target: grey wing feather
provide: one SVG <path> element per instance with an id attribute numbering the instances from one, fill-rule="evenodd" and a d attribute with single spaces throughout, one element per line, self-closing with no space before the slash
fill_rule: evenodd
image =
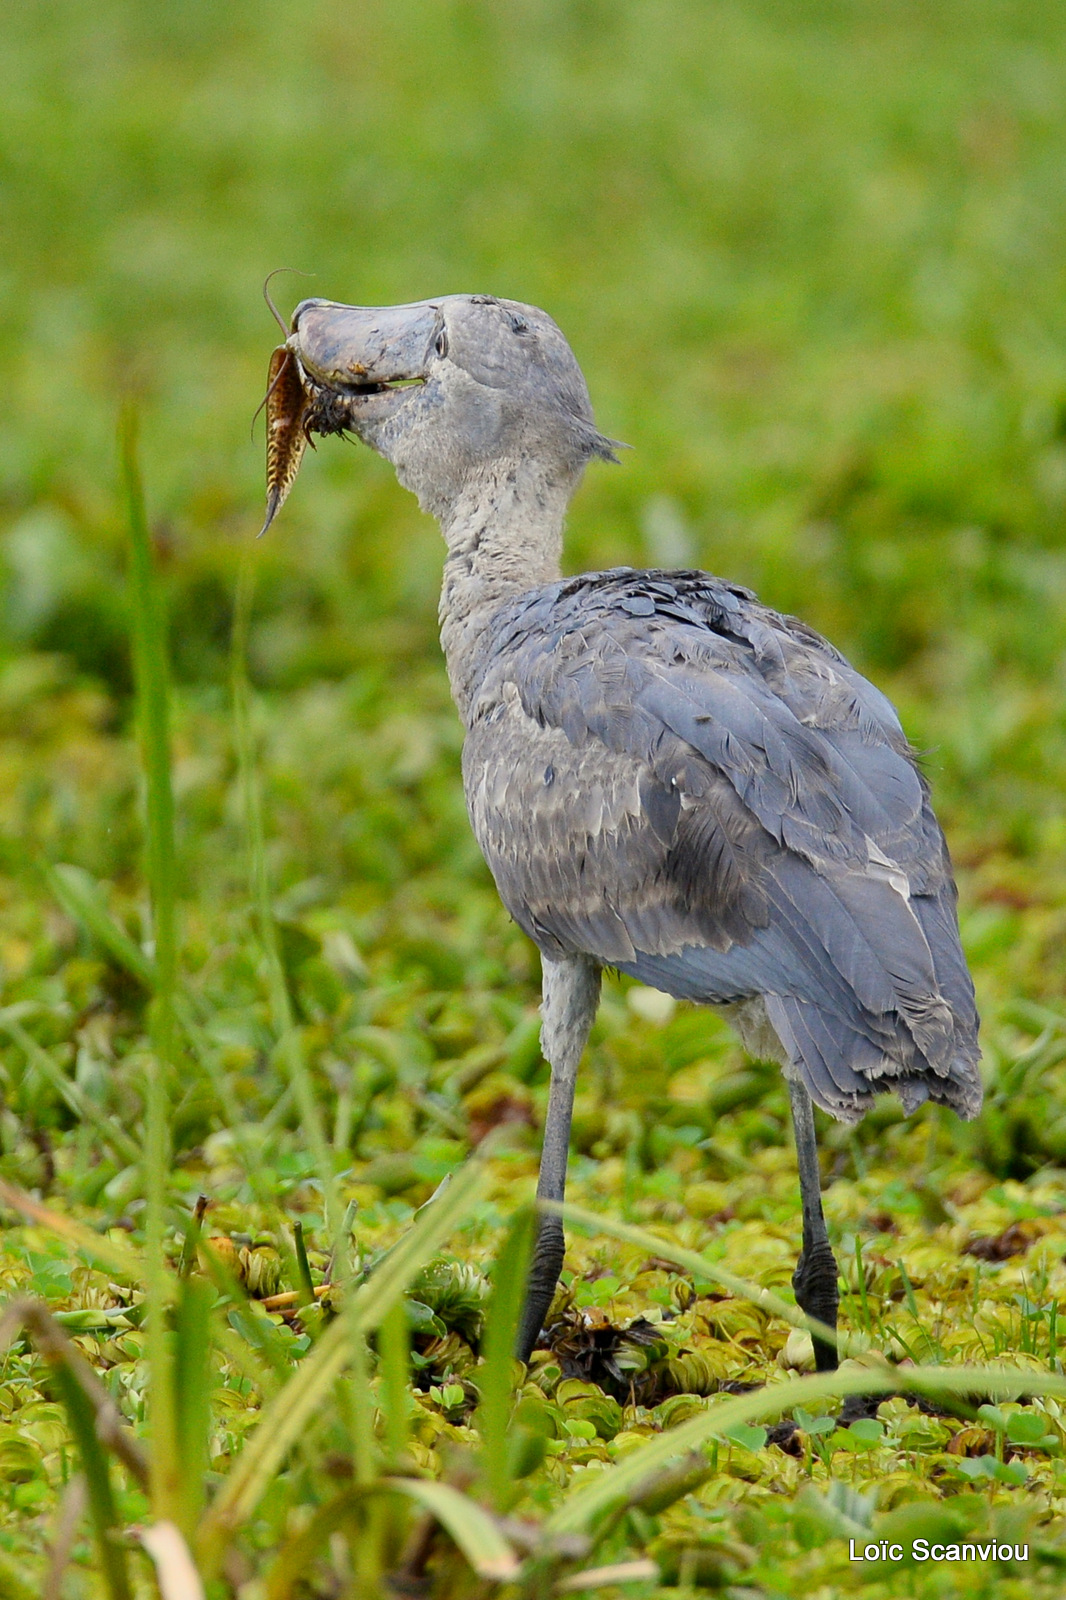
<path id="1" fill-rule="evenodd" d="M 980 1103 L 973 987 L 959 946 L 951 865 L 921 777 L 890 703 L 811 631 L 756 604 L 748 593 L 702 575 L 621 572 L 586 575 L 534 593 L 500 616 L 463 751 L 467 798 L 475 831 L 511 915 L 549 955 L 584 953 L 682 997 L 722 1004 L 761 996 L 787 1060 L 823 1107 L 846 1119 L 860 1114 L 878 1088 L 895 1087 L 909 1108 L 931 1097 L 974 1115 Z"/>

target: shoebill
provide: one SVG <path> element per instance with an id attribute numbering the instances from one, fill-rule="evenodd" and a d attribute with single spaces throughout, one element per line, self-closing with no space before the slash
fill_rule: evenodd
<path id="1" fill-rule="evenodd" d="M 720 1009 L 752 1056 L 779 1061 L 789 1085 L 802 1203 L 802 1251 L 793 1281 L 799 1307 L 835 1330 L 838 1275 L 823 1216 L 813 1106 L 848 1124 L 860 1119 L 879 1092 L 895 1091 L 907 1113 L 932 1100 L 973 1118 L 981 1103 L 974 990 L 959 943 L 952 867 L 924 780 L 891 703 L 808 625 L 763 606 L 746 587 L 697 571 L 615 569 L 561 576 L 564 514 L 590 460 L 613 458 L 612 443 L 597 430 L 584 377 L 560 329 L 541 309 L 485 295 L 452 295 L 407 305 L 369 309 L 314 299 L 300 303 L 271 367 L 268 523 L 290 485 L 310 433 L 351 433 L 384 457 L 440 526 L 447 546 L 439 618 L 451 689 L 465 729 L 463 772 L 470 821 L 508 912 L 540 950 L 543 976 L 542 1050 L 552 1069 L 537 1196 L 563 1201 L 575 1079 L 598 1004 L 602 969 L 613 968 L 672 996 Z M 518 1350 L 525 1359 L 537 1340 L 563 1264 L 564 1236 L 557 1214 L 541 1214 Z M 815 1339 L 817 1367 L 836 1365 L 835 1346 Z"/>

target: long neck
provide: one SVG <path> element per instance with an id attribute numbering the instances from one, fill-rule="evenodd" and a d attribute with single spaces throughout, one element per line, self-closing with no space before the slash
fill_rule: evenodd
<path id="1" fill-rule="evenodd" d="M 557 482 L 533 476 L 525 466 L 500 463 L 479 482 L 466 488 L 441 522 L 448 549 L 439 608 L 441 636 L 453 697 L 464 723 L 469 725 L 472 699 L 491 640 L 490 619 L 501 606 L 529 590 L 559 579 L 563 520 L 576 481 Z"/>

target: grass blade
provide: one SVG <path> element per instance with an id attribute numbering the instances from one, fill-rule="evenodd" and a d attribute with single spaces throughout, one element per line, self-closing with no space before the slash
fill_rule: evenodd
<path id="1" fill-rule="evenodd" d="M 122 413 L 121 452 L 131 558 L 130 569 L 134 671 L 139 730 L 146 783 L 148 881 L 152 896 L 152 925 L 157 992 L 172 996 L 177 982 L 177 948 L 175 890 L 174 811 L 171 777 L 169 685 L 165 619 L 155 570 L 137 455 L 137 427 L 134 413 L 129 408 Z"/>
<path id="2" fill-rule="evenodd" d="M 41 863 L 41 872 L 55 896 L 70 916 L 87 930 L 119 964 L 153 993 L 159 978 L 153 961 L 136 945 L 113 918 L 96 883 L 81 869 L 73 865 Z M 266 1213 L 279 1215 L 275 1197 L 263 1184 L 259 1161 L 244 1135 L 239 1105 L 225 1073 L 215 1060 L 215 1050 L 196 1018 L 194 998 L 179 990 L 173 997 L 178 1021 L 235 1137 L 245 1173 Z M 56 1087 L 80 1117 L 92 1120 L 129 1163 L 141 1161 L 141 1148 L 114 1124 L 101 1122 L 104 1114 L 66 1079 L 64 1088 L 57 1080 Z M 80 1095 L 76 1104 L 72 1093 Z"/>
<path id="3" fill-rule="evenodd" d="M 345 1490 L 317 1509 L 311 1521 L 283 1544 L 267 1578 L 265 1600 L 289 1600 L 301 1584 L 306 1584 L 315 1561 L 326 1547 L 329 1536 L 359 1516 L 367 1497 L 367 1486 L 361 1485 L 353 1490 Z M 364 1537 L 360 1529 L 352 1540 L 355 1558 L 362 1554 L 358 1546 Z M 363 1576 L 363 1586 L 359 1593 L 370 1595 L 376 1592 Z"/>
<path id="4" fill-rule="evenodd" d="M 197 1261 L 197 1252 L 202 1229 L 203 1219 L 209 1204 L 209 1198 L 201 1192 L 196 1200 L 185 1231 L 179 1263 L 178 1274 L 181 1279 L 187 1278 Z"/>
<path id="5" fill-rule="evenodd" d="M 346 1490 L 318 1508 L 307 1524 L 284 1543 L 270 1569 L 266 1582 L 264 1600 L 289 1600 L 298 1587 L 306 1585 L 315 1560 L 328 1545 L 329 1536 L 357 1518 L 363 1510 L 367 1491 L 365 1485 Z M 352 1540 L 353 1554 L 359 1555 L 360 1533 Z M 377 1591 L 371 1589 L 363 1577 L 364 1586 L 358 1592 L 369 1596 Z"/>
<path id="6" fill-rule="evenodd" d="M 216 1252 L 210 1240 L 201 1238 L 198 1254 L 198 1262 L 219 1293 L 228 1299 L 231 1326 L 240 1329 L 247 1350 L 254 1351 L 262 1371 L 258 1385 L 262 1389 L 269 1369 L 274 1379 L 272 1393 L 291 1376 L 291 1358 L 262 1302 L 255 1299 L 224 1259 Z"/>
<path id="7" fill-rule="evenodd" d="M 577 1573 L 559 1581 L 556 1586 L 557 1593 L 569 1593 L 608 1587 L 625 1583 L 657 1581 L 659 1577 L 659 1570 L 654 1560 L 644 1559 L 618 1563 Z"/>
<path id="8" fill-rule="evenodd" d="M 406 1308 L 402 1299 L 396 1299 L 380 1323 L 377 1335 L 380 1380 L 379 1397 L 385 1428 L 385 1471 L 401 1476 L 410 1471 L 408 1393 L 410 1374 L 410 1340 Z M 376 1542 L 378 1553 L 376 1564 L 381 1568 L 402 1545 L 408 1511 L 404 1505 L 393 1499 L 371 1507 L 366 1533 Z"/>
<path id="9" fill-rule="evenodd" d="M 125 1130 L 95 1104 L 62 1070 L 48 1053 L 9 1011 L 0 1010 L 0 1026 L 17 1044 L 26 1058 L 52 1086 L 71 1110 L 84 1122 L 95 1127 L 122 1162 L 132 1165 L 142 1161 L 141 1147 Z"/>
<path id="10" fill-rule="evenodd" d="M 354 1477 L 357 1484 L 366 1485 L 373 1481 L 376 1473 L 377 1451 L 373 1428 L 373 1410 L 369 1385 L 369 1367 L 366 1341 L 361 1329 L 351 1334 L 350 1371 L 348 1396 L 350 1407 Z"/>
<path id="11" fill-rule="evenodd" d="M 49 1536 L 49 1561 L 40 1600 L 63 1600 L 64 1577 L 72 1555 L 87 1502 L 87 1492 L 84 1472 L 78 1472 L 68 1480 L 63 1490 Z M 10 1591 L 5 1582 L 5 1573 L 0 1569 L 0 1593 L 8 1600 L 20 1600 L 18 1593 Z"/>
<path id="12" fill-rule="evenodd" d="M 154 1563 L 161 1600 L 204 1600 L 204 1588 L 186 1543 L 179 1530 L 173 1523 L 162 1521 L 140 1530 L 140 1541 Z"/>
<path id="13" fill-rule="evenodd" d="M 315 1292 L 304 1239 L 302 1222 L 297 1219 L 292 1226 L 295 1256 L 299 1282 L 298 1295 L 296 1303 L 299 1308 L 314 1307 L 316 1300 Z"/>
<path id="14" fill-rule="evenodd" d="M 100 1234 L 70 1217 L 53 1210 L 4 1180 L 0 1180 L 0 1201 L 29 1219 L 70 1242 L 73 1247 L 83 1252 L 88 1259 L 119 1277 L 138 1285 L 146 1282 L 147 1272 L 144 1257 L 131 1245 Z M 170 1282 L 168 1298 L 174 1298 L 177 1287 L 176 1282 Z"/>
<path id="15" fill-rule="evenodd" d="M 73 865 L 41 863 L 41 872 L 55 896 L 70 916 L 87 930 L 119 964 L 153 993 L 159 978 L 153 961 L 137 946 L 113 918 L 96 883 L 81 869 Z M 217 1098 L 235 1138 L 245 1174 L 265 1212 L 281 1219 L 275 1197 L 263 1184 L 259 1160 L 243 1133 L 240 1107 L 226 1076 L 215 1059 L 215 1050 L 196 1017 L 196 1003 L 193 997 L 179 989 L 174 998 L 177 1018 L 200 1067 Z M 76 1105 L 70 1091 L 81 1093 L 65 1079 L 67 1087 L 55 1084 L 79 1116 L 92 1119 L 113 1145 L 124 1131 L 100 1122 L 104 1114 L 91 1102 L 81 1097 Z M 131 1163 L 141 1161 L 140 1147 L 125 1135 L 124 1158 Z"/>
<path id="16" fill-rule="evenodd" d="M 431 1513 L 446 1530 L 479 1577 L 496 1582 L 506 1582 L 514 1579 L 520 1569 L 518 1559 L 491 1516 L 471 1498 L 448 1484 L 421 1479 L 401 1478 L 381 1479 L 381 1489 L 405 1495 Z"/>
<path id="17" fill-rule="evenodd" d="M 54 1382 L 65 1409 L 81 1460 L 87 1486 L 90 1511 L 94 1528 L 101 1571 L 111 1600 L 131 1600 L 124 1548 L 115 1540 L 120 1528 L 111 1479 L 110 1464 L 96 1432 L 94 1411 L 81 1387 L 77 1384 L 63 1363 L 53 1369 Z"/>
<path id="18" fill-rule="evenodd" d="M 482 1463 L 492 1502 L 499 1513 L 507 1509 L 511 1487 L 508 1460 L 508 1427 L 512 1404 L 515 1343 L 524 1300 L 533 1237 L 534 1209 L 526 1206 L 516 1214 L 496 1262 L 482 1348 L 484 1360 L 477 1376 L 481 1397 L 476 1419 L 483 1440 Z"/>
<path id="19" fill-rule="evenodd" d="M 155 964 L 128 935 L 111 914 L 97 885 L 87 872 L 76 866 L 64 863 L 51 864 L 41 863 L 41 871 L 51 891 L 73 920 L 80 922 L 109 954 L 150 992 L 156 990 L 157 973 Z"/>
<path id="20" fill-rule="evenodd" d="M 446 1530 L 477 1576 L 496 1583 L 514 1581 L 520 1570 L 520 1561 L 493 1519 L 480 1505 L 450 1485 L 419 1479 L 389 1476 L 367 1486 L 349 1488 L 319 1509 L 307 1527 L 289 1541 L 272 1567 L 266 1588 L 265 1600 L 287 1600 L 332 1532 L 351 1522 L 367 1499 L 378 1495 L 401 1496 L 413 1500 Z"/>
<path id="21" fill-rule="evenodd" d="M 386 1457 L 392 1471 L 401 1470 L 407 1451 L 409 1440 L 408 1417 L 408 1386 L 410 1374 L 410 1343 L 406 1310 L 402 1300 L 396 1299 L 382 1319 L 378 1333 L 379 1360 L 381 1379 L 381 1401 L 385 1424 Z"/>
<path id="22" fill-rule="evenodd" d="M 324 1332 L 302 1362 L 298 1372 L 264 1409 L 257 1428 L 217 1495 L 200 1528 L 197 1545 L 209 1576 L 232 1532 L 252 1513 L 284 1458 L 330 1392 L 352 1356 L 353 1340 L 375 1329 L 418 1271 L 446 1239 L 474 1210 L 484 1185 L 484 1167 L 475 1157 L 460 1170 L 434 1204 L 423 1208 L 411 1229 L 380 1265 L 378 1271 L 352 1295 L 347 1307 Z"/>
<path id="23" fill-rule="evenodd" d="M 283 965 L 272 905 L 266 857 L 262 796 L 250 719 L 250 688 L 246 669 L 248 632 L 254 587 L 253 553 L 246 549 L 240 566 L 231 643 L 231 686 L 235 743 L 240 787 L 243 801 L 250 884 L 266 963 L 271 1012 L 278 1041 L 276 1054 L 290 1081 L 319 1175 L 328 1232 L 336 1230 L 340 1219 L 333 1159 L 296 1023 Z"/>
<path id="24" fill-rule="evenodd" d="M 180 1470 L 181 1517 L 179 1527 L 187 1539 L 192 1537 L 203 1510 L 211 1420 L 210 1372 L 211 1314 L 216 1297 L 212 1285 L 202 1277 L 183 1278 L 175 1322 L 174 1365 L 176 1444 Z"/>
<path id="25" fill-rule="evenodd" d="M 177 1521 L 181 1500 L 171 1356 L 165 1328 L 166 1268 L 164 1255 L 166 1179 L 170 1164 L 167 1071 L 177 1064 L 177 1028 L 174 1003 L 177 979 L 176 882 L 169 721 L 169 690 L 164 617 L 155 572 L 138 462 L 135 414 L 127 407 L 121 420 L 120 441 L 129 535 L 135 689 L 146 793 L 147 873 L 151 901 L 156 991 L 148 1013 L 152 1049 L 147 1072 L 144 1160 L 146 1207 L 145 1231 L 149 1305 L 147 1339 L 151 1378 L 149 1394 L 153 1449 L 152 1503 L 157 1520 Z"/>

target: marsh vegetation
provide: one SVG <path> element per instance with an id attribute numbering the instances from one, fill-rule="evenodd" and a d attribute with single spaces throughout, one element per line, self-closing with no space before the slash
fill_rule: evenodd
<path id="1" fill-rule="evenodd" d="M 11 1310 L 0 1382 L 0 1590 L 18 1599 L 144 1595 L 179 1558 L 150 1532 L 170 1519 L 195 1551 L 213 1597 L 369 1596 L 391 1580 L 428 1596 L 561 1593 L 598 1567 L 598 1593 L 1023 1595 L 1062 1591 L 1066 1420 L 1061 1350 L 1066 1248 L 1066 312 L 1066 44 L 1054 5 L 662 0 L 371 1 L 356 8 L 58 3 L 6 8 L 7 84 L 0 112 L 6 239 L 0 282 L 6 415 L 0 446 L 0 1175 L 5 1183 L 0 1283 Z M 632 444 L 620 467 L 594 467 L 572 511 L 568 565 L 696 564 L 743 582 L 826 633 L 895 700 L 925 761 L 959 872 L 962 929 L 983 1012 L 987 1107 L 972 1126 L 930 1107 L 906 1122 L 888 1099 L 854 1131 L 823 1127 L 828 1218 L 846 1282 L 842 1323 L 893 1364 L 899 1391 L 850 1429 L 837 1424 L 842 1394 L 877 1387 L 870 1376 L 802 1380 L 803 1336 L 732 1279 L 787 1300 L 800 1223 L 784 1086 L 712 1016 L 612 979 L 579 1087 L 570 1195 L 601 1222 L 572 1227 L 554 1339 L 523 1373 L 507 1360 L 547 1079 L 537 1048 L 537 956 L 502 910 L 463 813 L 456 722 L 436 642 L 439 535 L 370 452 L 321 447 L 261 544 L 263 441 L 247 436 L 275 336 L 258 287 L 279 264 L 315 273 L 291 289 L 374 305 L 473 288 L 545 305 L 572 338 L 605 431 Z M 860 1567 L 847 1543 L 916 1537 L 1029 1542 L 1027 1565 Z M 959 1368 L 1007 1364 L 1024 1375 L 1012 1388 L 959 1380 Z M 106 1394 L 124 1432 L 95 1427 Z"/>

